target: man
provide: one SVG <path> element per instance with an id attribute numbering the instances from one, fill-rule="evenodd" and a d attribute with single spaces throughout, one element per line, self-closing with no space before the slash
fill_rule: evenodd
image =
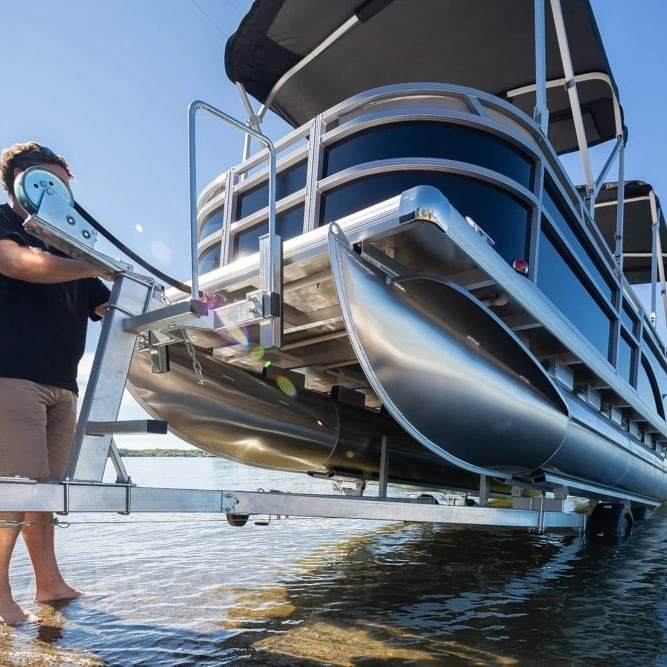
<path id="1" fill-rule="evenodd" d="M 43 481 L 61 479 L 67 463 L 76 423 L 77 367 L 84 351 L 88 317 L 98 321 L 104 313 L 110 290 L 98 279 L 98 272 L 88 264 L 69 258 L 24 231 L 22 224 L 28 215 L 14 195 L 14 181 L 28 167 L 37 166 L 47 168 L 67 183 L 73 175 L 64 158 L 33 141 L 6 148 L 0 157 L 0 180 L 10 203 L 0 205 L 0 476 L 21 476 Z M 0 513 L 0 623 L 11 624 L 40 620 L 13 600 L 9 579 L 10 560 L 19 532 L 23 537 L 34 569 L 36 589 L 34 601 L 39 603 L 76 598 L 82 593 L 64 582 L 56 560 L 52 514 L 32 513 Z"/>

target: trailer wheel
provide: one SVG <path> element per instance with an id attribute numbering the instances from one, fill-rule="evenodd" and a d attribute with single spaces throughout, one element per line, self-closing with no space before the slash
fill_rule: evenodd
<path id="1" fill-rule="evenodd" d="M 628 505 L 621 503 L 599 503 L 594 509 L 588 521 L 586 531 L 589 536 L 607 538 L 621 537 L 626 538 L 630 535 L 634 522 L 631 510 Z"/>
<path id="2" fill-rule="evenodd" d="M 229 524 L 234 527 L 241 527 L 245 526 L 249 518 L 249 515 L 243 514 L 239 514 L 227 513 L 226 517 Z"/>

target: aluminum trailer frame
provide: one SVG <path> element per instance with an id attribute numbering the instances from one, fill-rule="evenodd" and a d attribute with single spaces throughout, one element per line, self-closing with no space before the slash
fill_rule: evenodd
<path id="1" fill-rule="evenodd" d="M 79 512 L 146 513 L 225 513 L 232 524 L 242 525 L 249 515 L 267 515 L 314 518 L 334 518 L 437 523 L 476 526 L 521 528 L 536 531 L 567 529 L 582 532 L 586 523 L 586 514 L 559 511 L 553 508 L 562 506 L 558 499 L 532 498 L 535 509 L 525 509 L 457 506 L 438 504 L 418 499 L 381 498 L 287 493 L 142 487 L 127 483 L 101 483 L 70 481 L 41 483 L 26 479 L 0 478 L 0 505 L 3 511 L 55 512 L 66 515 Z"/>

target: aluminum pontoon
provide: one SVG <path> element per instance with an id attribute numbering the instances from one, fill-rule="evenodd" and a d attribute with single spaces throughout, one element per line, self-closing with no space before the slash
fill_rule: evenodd
<path id="1" fill-rule="evenodd" d="M 117 281 L 116 298 L 125 300 L 104 327 L 140 337 L 129 371 L 129 391 L 147 411 L 185 441 L 212 453 L 249 464 L 324 476 L 448 489 L 486 488 L 499 493 L 554 492 L 654 508 L 667 498 L 666 356 L 656 325 L 658 293 L 665 294 L 663 247 L 667 239 L 660 203 L 649 184 L 624 181 L 623 160 L 627 136 L 617 89 L 587 0 L 477 0 L 474 13 L 465 0 L 342 0 L 314 5 L 306 0 L 257 0 L 226 46 L 226 71 L 244 98 L 249 117 L 246 125 L 201 101 L 190 107 L 192 262 L 191 295 L 177 289 L 163 291 L 128 274 Z M 253 156 L 248 141 L 243 161 L 197 192 L 195 174 L 196 116 L 208 112 L 243 129 L 262 146 Z M 71 479 L 100 480 L 112 443 L 109 425 L 94 433 L 83 424 L 70 470 Z M 261 119 L 271 110 L 296 128 L 274 144 L 261 133 Z M 92 395 L 84 401 L 83 420 L 109 422 L 109 408 Z M 564 154 L 579 153 L 586 184 L 576 188 L 562 163 Z M 608 158 L 599 175 L 592 172 L 590 148 L 608 146 Z M 632 285 L 651 284 L 652 304 L 646 312 Z M 96 372 L 102 378 L 109 362 L 99 360 Z M 255 113 L 246 92 L 264 105 Z M 128 365 L 133 345 L 122 344 Z M 615 182 L 607 182 L 612 167 L 619 169 Z"/>

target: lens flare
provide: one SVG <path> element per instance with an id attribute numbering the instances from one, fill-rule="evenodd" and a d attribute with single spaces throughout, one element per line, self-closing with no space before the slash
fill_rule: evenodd
<path id="1" fill-rule="evenodd" d="M 151 250 L 155 258 L 163 262 L 167 262 L 171 260 L 173 256 L 171 250 L 167 244 L 161 241 L 157 240 L 151 243 Z"/>
<path id="2" fill-rule="evenodd" d="M 250 343 L 245 332 L 235 324 L 220 330 L 219 335 L 224 339 L 231 342 L 235 342 L 245 347 L 249 347 Z"/>
<path id="3" fill-rule="evenodd" d="M 276 378 L 276 383 L 279 389 L 285 394 L 290 397 L 296 397 L 297 391 L 295 387 L 291 381 L 286 377 L 279 374 Z"/>
<path id="4" fill-rule="evenodd" d="M 252 360 L 257 361 L 261 360 L 264 355 L 264 348 L 260 346 L 256 346 L 251 352 L 249 356 Z"/>

